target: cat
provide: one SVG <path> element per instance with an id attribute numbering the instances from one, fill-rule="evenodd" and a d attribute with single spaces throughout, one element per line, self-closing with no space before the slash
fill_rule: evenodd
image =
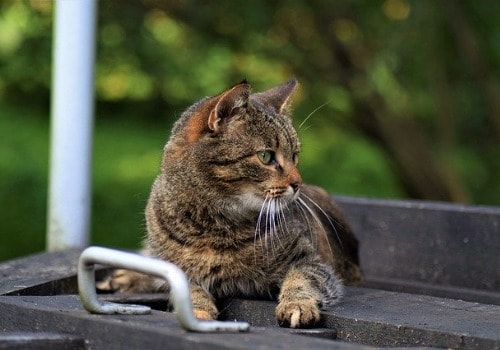
<path id="1" fill-rule="evenodd" d="M 328 308 L 340 300 L 344 292 L 343 283 L 356 284 L 363 280 L 358 260 L 357 241 L 338 207 L 323 189 L 303 183 L 297 165 L 301 146 L 290 116 L 290 99 L 298 84 L 296 78 L 292 79 L 283 84 L 260 93 L 251 93 L 250 85 L 244 81 L 216 96 L 202 99 L 187 109 L 173 127 L 170 138 L 165 146 L 159 174 L 153 184 L 146 210 L 147 234 L 145 249 L 149 255 L 173 262 L 185 271 L 190 281 L 191 295 L 195 317 L 202 319 L 214 319 L 218 317 L 217 300 L 233 297 L 262 297 L 277 300 L 276 318 L 280 326 L 305 327 L 314 325 L 319 321 L 321 308 Z M 165 282 L 130 271 L 117 270 L 111 278 L 101 284 L 101 288 L 124 292 L 152 292 L 169 290 Z"/>

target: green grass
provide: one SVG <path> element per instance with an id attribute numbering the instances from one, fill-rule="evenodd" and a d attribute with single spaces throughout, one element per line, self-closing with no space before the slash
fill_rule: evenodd
<path id="1" fill-rule="evenodd" d="M 0 111 L 0 214 L 2 231 L 0 237 L 0 260 L 44 249 L 45 214 L 47 191 L 48 135 L 48 123 L 44 122 L 38 115 L 33 115 L 27 110 L 14 110 L 3 105 Z"/>
<path id="2" fill-rule="evenodd" d="M 158 171 L 162 149 L 169 134 L 170 125 L 155 125 L 150 122 L 140 122 L 125 116 L 102 116 L 98 114 L 94 133 L 91 244 L 127 248 L 138 248 L 145 233 L 144 209 L 153 180 Z M 49 116 L 25 108 L 2 105 L 0 109 L 0 217 L 2 231 L 0 238 L 0 261 L 44 250 L 46 226 L 49 140 Z M 303 147 L 300 166 L 305 181 L 318 184 L 335 193 L 364 195 L 379 197 L 400 197 L 402 194 L 383 154 L 374 146 L 358 136 L 345 134 L 333 129 L 310 128 L 301 132 Z"/>
<path id="3" fill-rule="evenodd" d="M 162 148 L 168 134 L 169 125 L 162 128 L 157 128 L 147 124 L 131 124 L 130 122 L 97 120 L 95 128 L 94 141 L 91 240 L 92 244 L 130 248 L 138 247 L 145 232 L 143 216 L 143 212 L 151 184 L 158 170 Z M 45 243 L 47 204 L 49 138 L 49 123 L 47 115 L 41 115 L 26 109 L 0 106 L 0 219 L 2 231 L 0 238 L 0 261 L 45 250 Z"/>
<path id="4" fill-rule="evenodd" d="M 125 122 L 115 122 L 98 122 L 95 129 L 93 172 L 93 189 L 92 243 L 100 245 L 132 248 L 139 247 L 141 241 L 145 234 L 144 215 L 144 209 L 148 198 L 151 185 L 159 170 L 162 148 L 168 136 L 169 125 L 156 128 L 151 126 Z"/>

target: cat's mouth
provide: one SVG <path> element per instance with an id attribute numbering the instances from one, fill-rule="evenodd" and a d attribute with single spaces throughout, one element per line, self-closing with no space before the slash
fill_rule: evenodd
<path id="1" fill-rule="evenodd" d="M 267 190 L 265 192 L 266 197 L 275 198 L 280 198 L 284 197 L 284 198 L 292 196 L 296 193 L 295 192 L 291 185 L 287 187 L 274 187 L 270 188 Z"/>
<path id="2" fill-rule="evenodd" d="M 268 200 L 277 199 L 284 203 L 288 204 L 298 199 L 300 195 L 300 186 L 293 186 L 292 185 L 285 187 L 276 187 L 270 188 L 265 191 L 265 196 L 264 201 Z"/>
<path id="3" fill-rule="evenodd" d="M 239 195 L 238 196 L 238 200 L 244 207 L 253 211 L 261 211 L 264 204 L 269 201 L 278 200 L 284 205 L 286 205 L 298 199 L 300 194 L 300 188 L 295 188 L 291 186 L 286 187 L 270 187 L 263 191 L 261 195 L 256 194 L 252 191 L 245 192 Z"/>

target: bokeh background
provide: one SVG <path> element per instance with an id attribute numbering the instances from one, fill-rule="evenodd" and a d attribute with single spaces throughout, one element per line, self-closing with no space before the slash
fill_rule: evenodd
<path id="1" fill-rule="evenodd" d="M 295 75 L 302 87 L 295 97 L 294 121 L 302 139 L 301 170 L 306 181 L 322 185 L 332 193 L 383 198 L 412 198 L 500 206 L 500 19 L 500 2 L 468 0 L 315 0 L 197 1 L 103 0 L 99 2 L 95 85 L 96 105 L 93 168 L 92 244 L 136 249 L 145 233 L 143 211 L 151 184 L 158 170 L 161 152 L 172 124 L 188 105 L 206 95 L 213 95 L 246 78 L 257 91 L 276 85 Z M 1 0 L 0 9 L 0 261 L 45 249 L 48 169 L 53 1 L 48 0 Z"/>

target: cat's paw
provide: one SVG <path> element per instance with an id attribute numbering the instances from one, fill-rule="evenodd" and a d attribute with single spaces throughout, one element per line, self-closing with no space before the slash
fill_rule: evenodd
<path id="1" fill-rule="evenodd" d="M 276 317 L 280 326 L 288 326 L 292 328 L 306 327 L 317 323 L 320 319 L 320 310 L 315 300 L 288 301 L 279 303 L 276 309 Z"/>
<path id="2" fill-rule="evenodd" d="M 216 317 L 210 316 L 212 315 L 208 312 L 204 310 L 198 309 L 193 309 L 193 313 L 196 318 L 202 320 L 212 320 Z"/>
<path id="3" fill-rule="evenodd" d="M 97 289 L 103 291 L 119 292 L 128 293 L 137 293 L 146 291 L 151 283 L 149 281 L 147 276 L 143 274 L 136 272 L 128 270 L 122 269 L 116 269 L 112 274 L 96 284 Z"/>

